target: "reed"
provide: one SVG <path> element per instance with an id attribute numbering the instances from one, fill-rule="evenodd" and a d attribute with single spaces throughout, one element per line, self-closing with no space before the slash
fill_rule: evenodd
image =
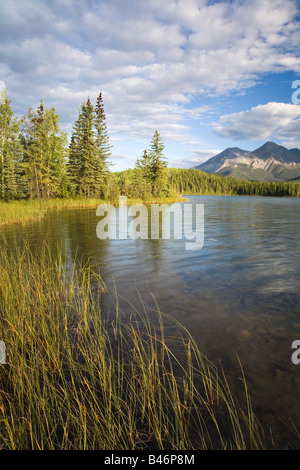
<path id="1" fill-rule="evenodd" d="M 189 332 L 173 318 L 162 313 L 158 307 L 150 311 L 140 298 L 139 308 L 129 304 L 126 315 L 120 310 L 117 294 L 113 313 L 105 318 L 100 306 L 103 293 L 103 282 L 94 262 L 85 264 L 78 258 L 71 268 L 60 247 L 54 250 L 45 243 L 42 251 L 35 255 L 27 244 L 22 248 L 3 244 L 0 253 L 0 338 L 6 343 L 7 363 L 0 366 L 0 450 L 48 449 L 111 450 L 163 449 L 183 450 L 194 449 L 265 449 L 263 431 L 254 414 L 242 369 L 239 377 L 245 385 L 238 402 L 231 392 L 225 375 L 201 353 Z M 176 334 L 167 335 L 165 324 L 176 326 Z"/>
<path id="2" fill-rule="evenodd" d="M 117 205 L 119 201 L 119 193 L 111 200 L 106 200 L 91 198 L 73 198 L 41 199 L 25 200 L 6 202 L 0 201 L 0 225 L 8 225 L 16 223 L 26 223 L 30 221 L 38 220 L 42 219 L 49 210 L 59 210 L 69 208 L 96 207 L 101 204 L 106 203 Z M 128 198 L 128 204 L 139 204 L 166 203 L 181 202 L 187 200 L 178 195 L 174 194 L 174 195 L 164 198 L 149 197 L 148 200 Z"/>
<path id="3" fill-rule="evenodd" d="M 104 201 L 99 199 L 85 198 L 64 198 L 58 199 L 43 199 L 25 200 L 6 202 L 0 201 L 0 225 L 6 225 L 16 223 L 25 223 L 34 220 L 39 220 L 50 210 L 56 210 L 68 208 L 85 207 L 95 207 L 99 204 L 103 203 Z"/>

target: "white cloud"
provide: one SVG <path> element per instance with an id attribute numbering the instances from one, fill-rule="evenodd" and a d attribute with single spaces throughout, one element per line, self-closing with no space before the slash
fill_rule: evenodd
<path id="1" fill-rule="evenodd" d="M 300 118 L 291 121 L 285 126 L 278 131 L 278 137 L 282 142 L 282 144 L 289 148 L 300 148 Z"/>
<path id="2" fill-rule="evenodd" d="M 190 152 L 195 156 L 193 156 L 189 158 L 184 158 L 182 161 L 182 167 L 187 168 L 193 168 L 200 165 L 216 155 L 222 151 L 223 150 L 212 150 L 214 149 L 208 150 L 197 150 L 195 149 Z"/>
<path id="3" fill-rule="evenodd" d="M 222 116 L 219 121 L 214 127 L 214 132 L 219 136 L 229 138 L 236 140 L 247 140 L 270 139 L 277 134 L 277 136 L 285 136 L 285 139 L 292 139 L 295 135 L 295 127 L 298 131 L 299 125 L 298 119 L 300 116 L 300 106 L 292 104 L 272 102 L 254 107 L 249 110 Z"/>
<path id="4" fill-rule="evenodd" d="M 300 43 L 299 26 L 294 17 L 297 4 L 292 0 L 255 0 L 212 2 L 204 0 L 150 0 L 146 2 L 138 0 L 51 0 L 0 0 L 0 72 L 7 85 L 8 93 L 18 113 L 25 112 L 28 106 L 34 106 L 42 97 L 47 107 L 55 106 L 66 129 L 76 119 L 79 107 L 87 95 L 94 99 L 102 90 L 110 131 L 114 134 L 124 134 L 135 139 L 146 139 L 157 126 L 166 138 L 177 142 L 188 138 L 190 120 L 198 120 L 211 110 L 193 103 L 194 96 L 218 96 L 232 92 L 242 92 L 252 85 L 264 73 L 286 71 L 300 72 L 298 53 Z M 223 117 L 215 130 L 221 135 L 235 136 L 229 131 L 230 118 Z M 261 134 L 268 135 L 271 127 L 276 129 L 277 117 L 272 116 L 273 124 L 262 125 Z M 252 122 L 247 134 L 253 136 L 257 126 Z M 242 132 L 232 116 L 237 135 Z M 261 111 L 250 112 L 250 117 Z"/>

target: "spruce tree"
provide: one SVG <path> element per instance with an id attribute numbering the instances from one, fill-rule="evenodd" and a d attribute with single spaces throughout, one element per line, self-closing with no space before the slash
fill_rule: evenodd
<path id="1" fill-rule="evenodd" d="M 94 128 L 94 108 L 89 98 L 82 108 L 82 123 L 83 125 L 81 130 L 82 134 L 82 144 L 80 156 L 81 158 L 80 165 L 81 173 L 79 176 L 79 191 L 80 195 L 90 196 L 94 196 L 100 191 L 101 181 L 98 177 L 98 166 L 96 144 L 96 136 Z"/>
<path id="2" fill-rule="evenodd" d="M 0 195 L 1 199 L 6 201 L 19 198 L 24 196 L 20 182 L 21 174 L 21 170 L 22 148 L 19 136 L 19 121 L 13 116 L 13 112 L 10 105 L 11 101 L 6 98 L 5 94 L 0 102 L 0 189 Z"/>
<path id="3" fill-rule="evenodd" d="M 102 96 L 100 92 L 95 109 L 89 98 L 86 103 L 82 104 L 77 121 L 74 126 L 69 149 L 68 174 L 70 181 L 71 190 L 76 194 L 87 196 L 102 197 L 107 177 L 109 173 L 108 164 L 108 159 L 110 152 L 109 138 L 107 132 Z"/>
<path id="4" fill-rule="evenodd" d="M 24 154 L 23 165 L 28 187 L 29 198 L 47 198 L 64 195 L 65 177 L 65 164 L 64 159 L 66 152 L 67 139 L 65 134 L 59 132 L 58 117 L 54 108 L 45 111 L 42 99 L 35 114 L 30 107 L 23 121 L 23 132 Z"/>
<path id="5" fill-rule="evenodd" d="M 156 196 L 162 195 L 166 194 L 167 190 L 166 173 L 167 163 L 163 152 L 165 147 L 162 139 L 160 135 L 157 130 L 156 130 L 151 141 L 149 152 L 151 159 L 151 173 L 152 193 Z"/>
<path id="6" fill-rule="evenodd" d="M 100 166 L 99 167 L 104 179 L 108 176 L 109 170 L 109 164 L 108 159 L 111 155 L 111 150 L 112 146 L 110 144 L 106 123 L 106 117 L 104 111 L 104 106 L 103 102 L 102 93 L 100 92 L 96 102 L 95 111 L 95 116 L 96 138 L 96 144 L 99 161 Z"/>
<path id="7" fill-rule="evenodd" d="M 45 169 L 45 155 L 47 152 L 47 138 L 45 128 L 45 124 L 44 107 L 41 99 L 40 105 L 35 113 L 30 120 L 28 132 L 28 139 L 26 147 L 27 149 L 25 155 L 24 162 L 25 174 L 28 181 L 30 197 L 33 198 L 41 198 L 44 196 L 42 182 Z"/>
<path id="8" fill-rule="evenodd" d="M 146 150 L 144 150 L 143 156 L 137 160 L 134 169 L 134 175 L 133 179 L 134 189 L 134 197 L 141 198 L 146 198 L 150 196 L 152 192 L 152 159 Z"/>
<path id="9" fill-rule="evenodd" d="M 66 171 L 67 149 L 68 142 L 66 133 L 60 132 L 59 125 L 59 117 L 54 108 L 49 109 L 51 110 L 47 110 L 46 116 L 48 125 L 47 126 L 49 145 L 48 161 L 47 162 L 48 182 L 47 197 L 52 196 L 59 197 L 66 196 L 67 192 L 67 178 Z"/>
<path id="10" fill-rule="evenodd" d="M 69 148 L 69 156 L 67 164 L 67 169 L 68 181 L 70 186 L 70 190 L 71 194 L 75 195 L 79 194 L 80 190 L 81 163 L 81 154 L 83 146 L 83 108 L 84 104 L 82 104 L 78 117 L 74 125 Z"/>

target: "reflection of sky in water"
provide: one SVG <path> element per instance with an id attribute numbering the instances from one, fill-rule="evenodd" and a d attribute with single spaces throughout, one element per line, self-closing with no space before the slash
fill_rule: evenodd
<path id="1" fill-rule="evenodd" d="M 37 251 L 45 238 L 54 243 L 61 240 L 69 257 L 73 259 L 76 252 L 86 260 L 90 257 L 101 264 L 101 274 L 106 284 L 114 290 L 114 281 L 118 293 L 128 301 L 137 300 L 137 290 L 146 302 L 154 295 L 160 308 L 180 320 L 191 332 L 203 352 L 209 355 L 213 361 L 219 358 L 231 373 L 235 369 L 231 358 L 233 349 L 238 351 L 259 405 L 284 418 L 290 414 L 296 414 L 300 430 L 300 413 L 298 401 L 300 382 L 290 359 L 292 341 L 300 338 L 300 199 L 279 198 L 192 196 L 189 202 L 205 204 L 204 248 L 197 251 L 185 251 L 185 240 L 99 240 L 96 235 L 97 218 L 95 209 L 55 211 L 49 214 L 41 222 L 1 228 L 1 232 L 8 237 L 15 237 L 19 243 L 27 239 Z M 104 301 L 104 307 L 109 306 L 109 295 Z"/>
<path id="2" fill-rule="evenodd" d="M 258 292 L 290 292 L 299 290 L 300 270 L 300 244 L 298 236 L 300 232 L 300 207 L 299 200 L 283 199 L 245 198 L 228 200 L 228 198 L 222 198 L 220 205 L 214 201 L 206 207 L 207 217 L 206 221 L 205 234 L 207 241 L 207 249 L 211 252 L 211 256 L 215 263 L 215 268 L 226 265 L 233 281 L 242 279 Z"/>
<path id="3" fill-rule="evenodd" d="M 44 238 L 55 240 L 62 240 L 71 259 L 77 249 L 85 257 L 92 256 L 102 263 L 102 273 L 106 281 L 113 276 L 121 290 L 126 293 L 140 289 L 166 289 L 161 301 L 167 301 L 174 296 L 178 296 L 183 288 L 210 296 L 225 294 L 228 289 L 244 292 L 249 291 L 257 295 L 274 292 L 298 292 L 300 277 L 300 199 L 277 198 L 192 196 L 187 201 L 205 205 L 204 247 L 200 250 L 185 251 L 185 240 L 150 240 L 99 240 L 96 234 L 97 218 L 95 209 L 73 210 L 52 213 L 39 223 L 22 226 L 3 227 L 1 231 L 9 236 L 13 235 L 20 239 L 28 236 L 34 246 L 39 246 Z"/>
<path id="4" fill-rule="evenodd" d="M 212 297 L 226 294 L 227 290 L 251 291 L 255 295 L 274 292 L 298 292 L 300 277 L 300 199 L 277 198 L 192 196 L 187 201 L 205 205 L 204 247 L 200 250 L 185 251 L 185 240 L 150 240 L 98 240 L 96 233 L 96 227 L 100 219 L 96 217 L 96 209 L 72 210 L 52 213 L 39 223 L 22 226 L 3 227 L 1 231 L 9 236 L 13 235 L 20 239 L 28 236 L 34 246 L 39 246 L 44 238 L 55 240 L 62 240 L 69 255 L 73 257 L 76 250 L 86 257 L 92 256 L 102 263 L 102 273 L 107 282 L 112 275 L 125 295 L 138 289 L 165 290 L 160 300 L 168 302 L 169 298 L 178 297 L 183 289 Z"/>

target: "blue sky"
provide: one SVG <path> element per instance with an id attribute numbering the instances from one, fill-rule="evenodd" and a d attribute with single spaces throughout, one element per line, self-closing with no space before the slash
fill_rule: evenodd
<path id="1" fill-rule="evenodd" d="M 14 112 L 19 116 L 24 115 L 29 107 L 36 108 L 42 98 L 47 109 L 54 106 L 60 117 L 61 129 L 70 134 L 82 103 L 89 97 L 95 102 L 100 90 L 103 95 L 108 130 L 113 146 L 111 159 L 115 164 L 114 171 L 131 167 L 147 148 L 156 128 L 164 140 L 169 166 L 187 168 L 201 163 L 227 147 L 237 146 L 247 150 L 253 150 L 268 140 L 272 140 L 289 148 L 300 147 L 300 105 L 292 100 L 292 83 L 300 78 L 300 57 L 299 1 L 293 0 L 235 0 L 229 1 L 181 0 L 0 0 L 0 83 L 4 81 Z"/>

